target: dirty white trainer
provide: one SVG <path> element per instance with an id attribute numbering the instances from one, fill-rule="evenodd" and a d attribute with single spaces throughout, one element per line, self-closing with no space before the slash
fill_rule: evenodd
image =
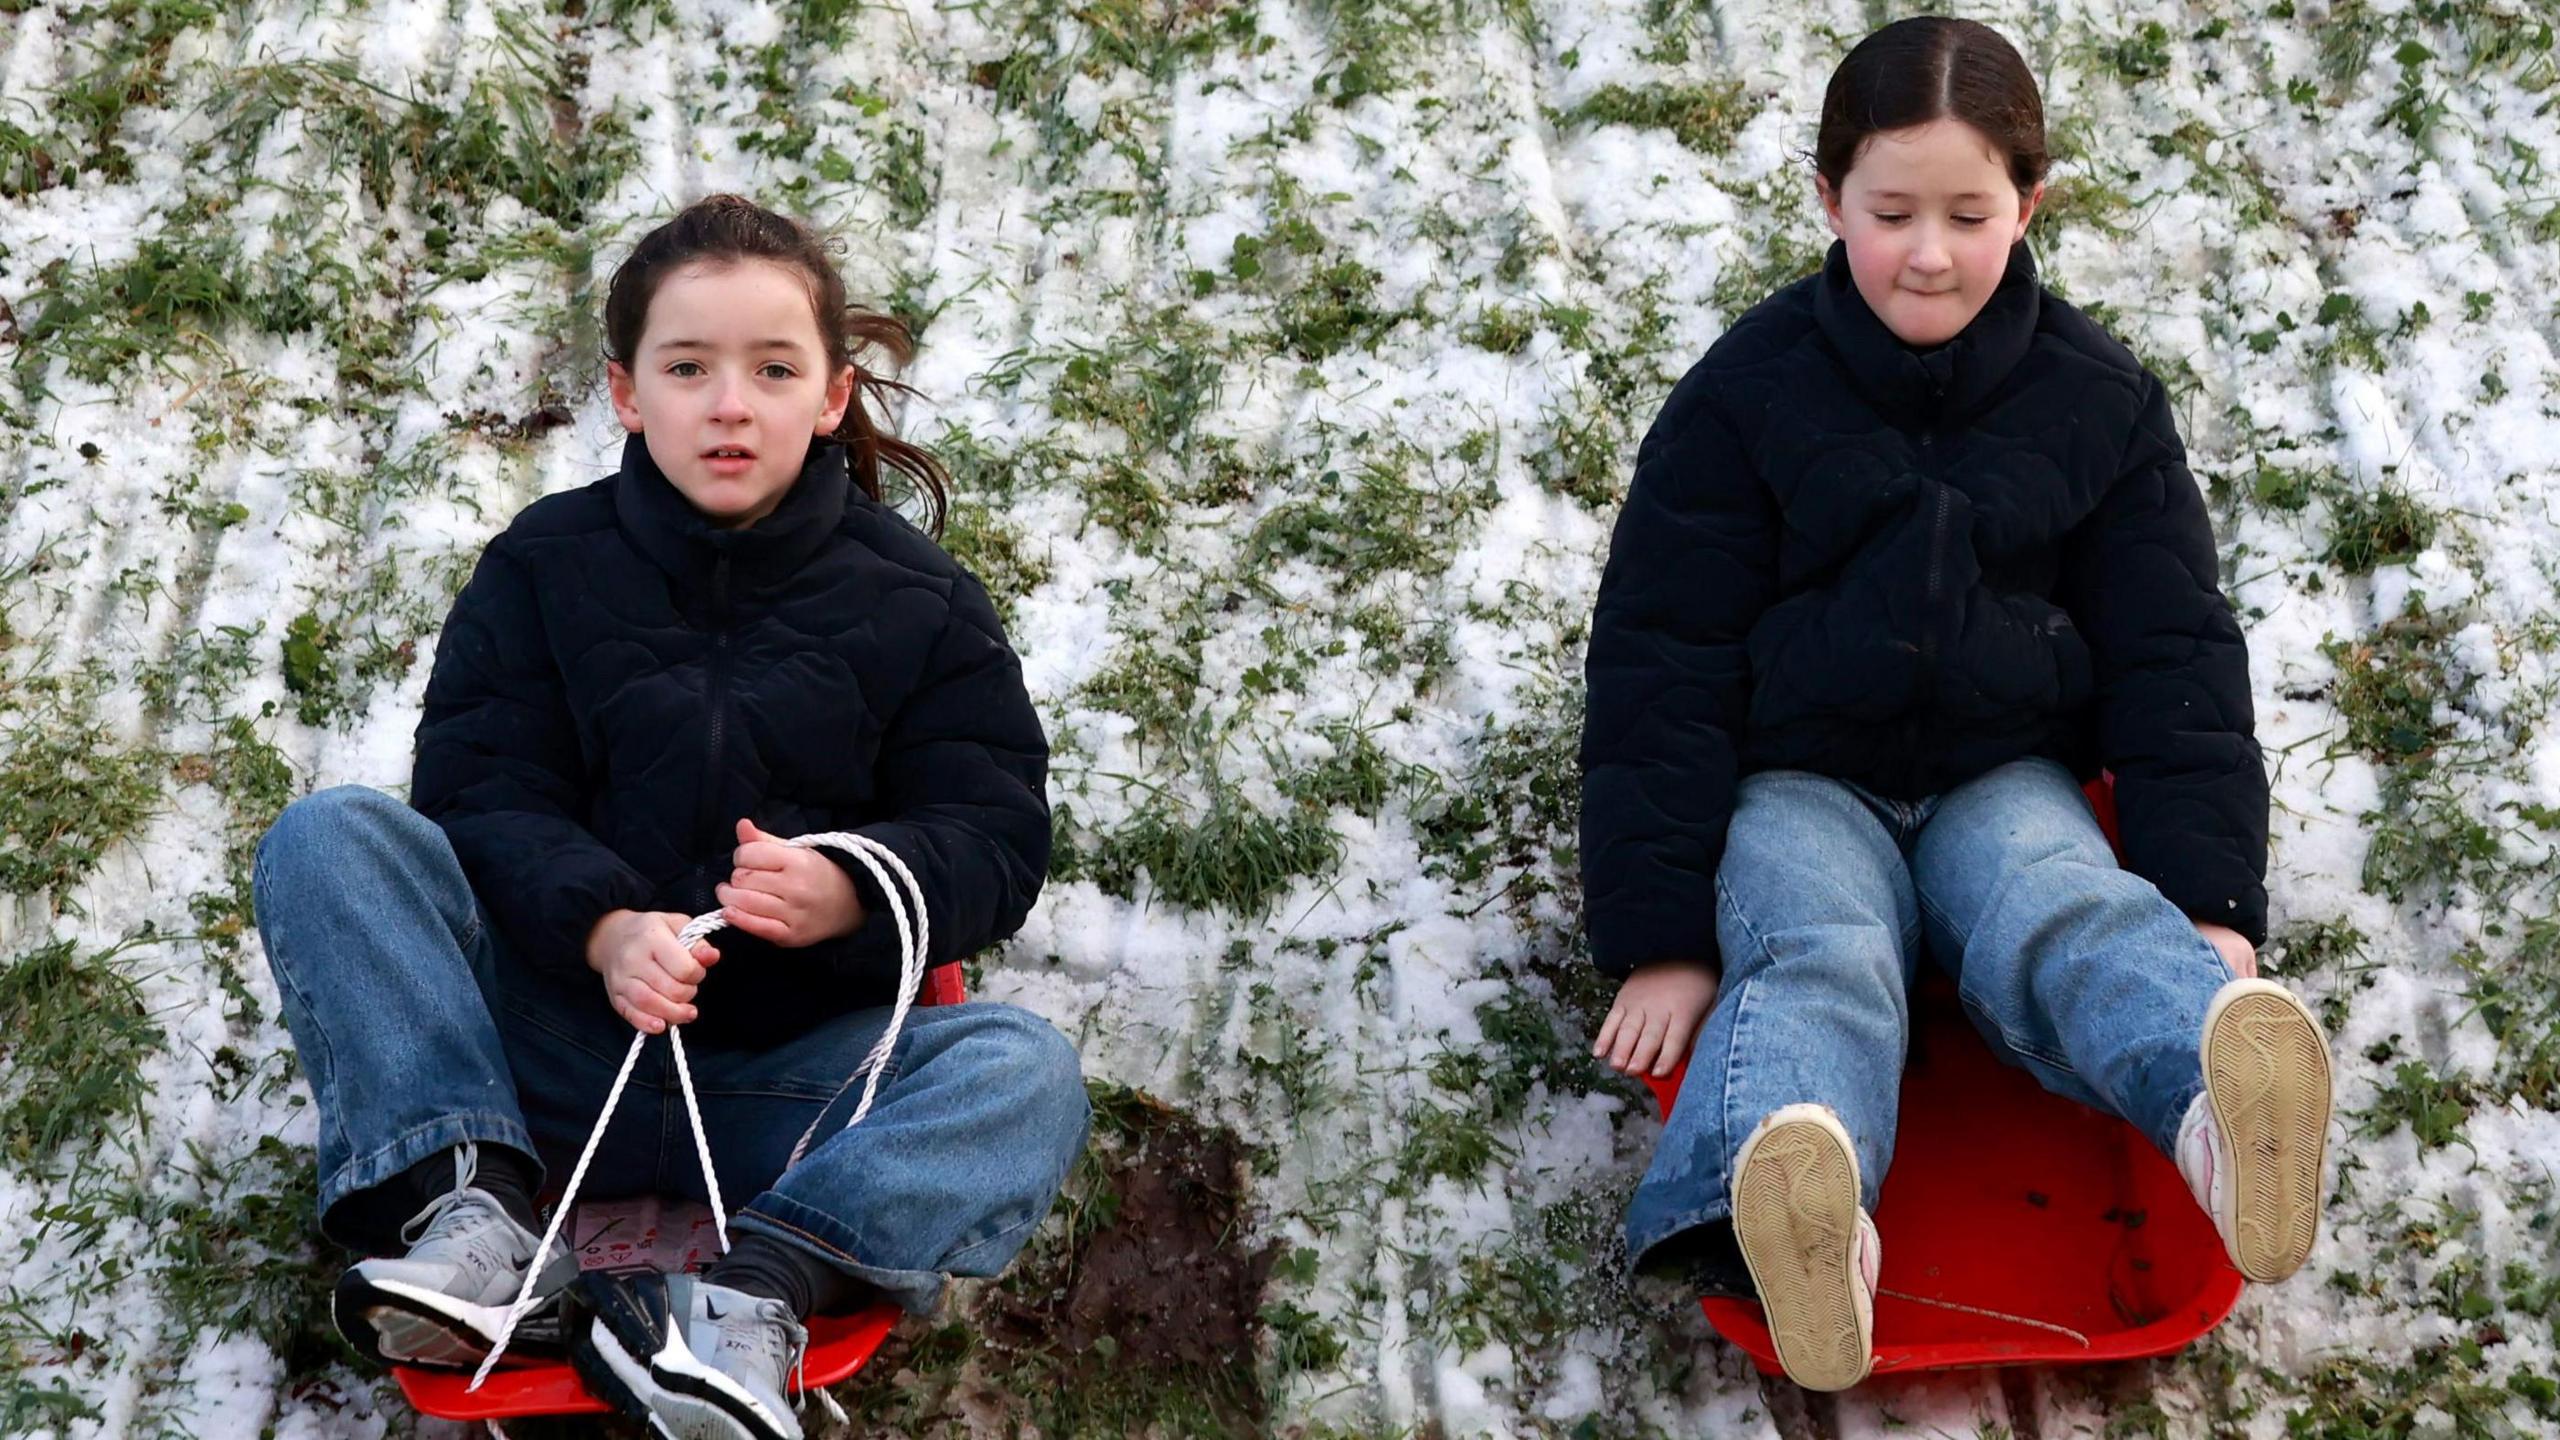
<path id="1" fill-rule="evenodd" d="M 2318 1232 L 2323 1161 L 2333 1100 L 2330 1059 L 2324 1037 L 2307 1007 L 2289 991 L 2265 979 L 2233 979 L 2218 992 L 2205 1017 L 2200 1049 L 2204 1086 L 2181 1122 L 2175 1157 L 2191 1191 L 2214 1222 L 2234 1266 L 2253 1282 L 2270 1283 L 2288 1278 L 2305 1264 Z"/>
<path id="2" fill-rule="evenodd" d="M 1737 1156 L 1732 1194 L 1735 1231 L 1768 1320 L 1779 1361 L 1790 1379 L 1810 1390 L 1842 1390 L 1864 1379 L 1872 1365 L 1874 1304 L 1880 1267 L 1880 1238 L 1860 1203 L 1860 1170 L 1850 1137 L 1827 1107 L 1795 1103 L 1771 1113 L 1750 1133 Z"/>

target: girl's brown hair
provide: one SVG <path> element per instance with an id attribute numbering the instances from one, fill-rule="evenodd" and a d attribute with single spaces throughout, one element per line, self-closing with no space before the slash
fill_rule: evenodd
<path id="1" fill-rule="evenodd" d="M 940 536 L 949 510 L 951 481 L 947 470 L 928 451 L 891 433 L 886 422 L 892 392 L 915 393 L 912 388 L 861 363 L 875 351 L 900 368 L 913 358 L 914 340 L 902 320 L 852 303 L 826 243 L 808 226 L 735 194 L 716 194 L 698 200 L 644 236 L 613 274 L 605 306 L 606 358 L 627 367 L 635 356 L 654 294 L 666 276 L 691 263 L 731 264 L 750 259 L 770 261 L 799 271 L 808 286 L 830 373 L 851 364 L 856 378 L 854 396 L 832 438 L 846 446 L 852 479 L 873 500 L 882 500 L 882 467 L 904 474 L 927 501 L 932 535 Z"/>
<path id="2" fill-rule="evenodd" d="M 1869 137 L 1946 118 L 1958 119 L 1982 133 L 2006 159 L 2009 176 L 2021 194 L 2030 193 L 2045 176 L 2049 162 L 2040 92 L 2023 58 L 2001 33 L 1976 21 L 1924 15 L 1896 21 L 1872 33 L 1852 49 L 1832 75 L 1825 94 L 1814 157 L 1817 172 L 1837 193 Z"/>

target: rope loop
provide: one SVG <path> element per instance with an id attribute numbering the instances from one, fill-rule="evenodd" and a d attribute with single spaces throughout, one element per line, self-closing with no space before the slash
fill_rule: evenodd
<path id="1" fill-rule="evenodd" d="M 901 958 L 899 986 L 887 1026 L 845 1085 L 863 1082 L 860 1100 L 842 1128 L 849 1129 L 870 1113 L 879 1082 L 920 990 L 930 949 L 929 921 L 920 884 L 894 850 L 871 837 L 851 832 L 820 832 L 784 841 L 798 848 L 830 848 L 850 855 L 867 869 L 886 898 L 898 932 Z M 636 1032 L 522 1282 L 489 1355 L 481 1362 L 467 1390 L 476 1392 L 495 1368 L 527 1310 L 546 1255 L 557 1240 L 649 1035 Z M 678 1026 L 669 1026 L 667 1034 L 722 1252 L 730 1248 L 726 1213 Z M 693 918 L 678 932 L 678 945 L 689 951 L 694 943 L 730 925 L 724 911 L 716 909 Z M 788 1163 L 797 1164 L 804 1156 L 832 1099 L 795 1144 Z"/>

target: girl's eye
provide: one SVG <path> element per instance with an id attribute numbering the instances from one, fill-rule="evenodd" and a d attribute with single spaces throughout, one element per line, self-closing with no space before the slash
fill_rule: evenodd
<path id="1" fill-rule="evenodd" d="M 780 362 L 770 362 L 761 368 L 761 372 L 769 379 L 778 380 L 786 380 L 793 377 L 794 373 L 788 366 Z"/>
<path id="2" fill-rule="evenodd" d="M 702 373 L 702 368 L 697 362 L 682 360 L 668 366 L 668 373 L 689 379 L 693 374 Z"/>
<path id="3" fill-rule="evenodd" d="M 1958 223 L 1969 227 L 1977 226 L 1986 222 L 1988 217 L 1978 216 L 1956 216 Z"/>
<path id="4" fill-rule="evenodd" d="M 1874 217 L 1880 222 L 1887 224 L 1897 224 L 1908 218 L 1906 214 L 1877 212 Z"/>

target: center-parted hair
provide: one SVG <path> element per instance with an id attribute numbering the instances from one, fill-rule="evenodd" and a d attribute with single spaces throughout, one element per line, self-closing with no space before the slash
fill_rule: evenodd
<path id="1" fill-rule="evenodd" d="M 905 475 L 926 501 L 930 534 L 941 535 L 950 504 L 950 474 L 928 451 L 891 433 L 887 421 L 892 392 L 915 393 L 912 388 L 864 363 L 877 356 L 900 368 L 913 358 L 914 340 L 901 319 L 852 303 L 826 242 L 809 226 L 734 194 L 716 194 L 699 199 L 642 237 L 612 276 L 605 307 L 606 358 L 629 367 L 633 363 L 654 294 L 667 276 L 697 261 L 723 265 L 758 259 L 785 266 L 801 274 L 808 288 L 830 375 L 849 364 L 855 369 L 855 391 L 833 438 L 847 447 L 849 474 L 866 495 L 881 501 L 883 467 Z"/>
<path id="2" fill-rule="evenodd" d="M 2044 178 L 2049 164 L 2041 97 L 2031 71 L 2016 49 L 1998 31 L 1976 21 L 1924 15 L 1892 22 L 1861 40 L 1834 70 L 1824 97 L 1814 159 L 1818 173 L 1837 192 L 1866 142 L 1874 135 L 1954 117 L 1982 133 L 2004 157 L 2011 182 L 2025 195 Z"/>

